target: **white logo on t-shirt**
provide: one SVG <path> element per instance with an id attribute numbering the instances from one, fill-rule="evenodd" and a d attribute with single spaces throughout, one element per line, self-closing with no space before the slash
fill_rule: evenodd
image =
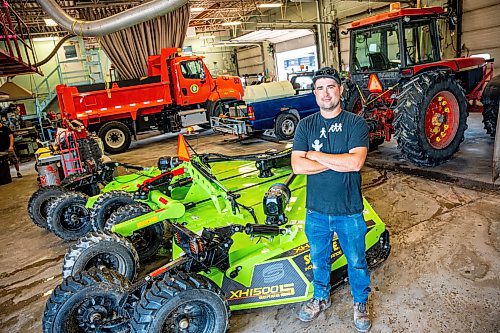
<path id="1" fill-rule="evenodd" d="M 332 124 L 329 129 L 328 132 L 342 132 L 342 123 L 334 123 L 336 124 Z"/>
<path id="2" fill-rule="evenodd" d="M 326 134 L 326 130 L 325 127 L 322 127 L 321 131 L 320 132 L 320 138 L 327 138 Z"/>
<path id="3" fill-rule="evenodd" d="M 316 151 L 320 151 L 323 146 L 323 143 L 320 143 L 320 142 L 317 138 L 312 145 L 312 148 Z"/>

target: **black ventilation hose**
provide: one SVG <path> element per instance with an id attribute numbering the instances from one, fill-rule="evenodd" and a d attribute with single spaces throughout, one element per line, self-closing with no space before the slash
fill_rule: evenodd
<path id="1" fill-rule="evenodd" d="M 75 37 L 75 35 L 71 34 L 67 34 L 61 39 L 50 54 L 43 60 L 39 62 L 38 62 L 33 66 L 38 67 L 39 67 L 47 63 L 57 52 L 60 47 L 69 39 L 73 37 Z"/>

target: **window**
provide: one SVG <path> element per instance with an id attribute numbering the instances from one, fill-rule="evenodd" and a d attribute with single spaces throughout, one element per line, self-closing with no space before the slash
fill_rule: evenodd
<path id="1" fill-rule="evenodd" d="M 205 77 L 205 73 L 203 67 L 202 62 L 198 60 L 191 60 L 193 61 L 189 61 L 181 62 L 180 66 L 183 77 L 187 79 L 204 79 Z"/>
<path id="2" fill-rule="evenodd" d="M 406 64 L 408 66 L 424 63 L 438 61 L 439 57 L 437 50 L 433 45 L 432 34 L 432 28 L 429 21 L 422 21 L 404 25 Z"/>
<path id="3" fill-rule="evenodd" d="M 69 46 L 64 46 L 65 59 L 72 59 L 77 58 L 77 54 L 75 45 L 67 45 Z"/>
<path id="4" fill-rule="evenodd" d="M 393 24 L 367 30 L 353 31 L 352 34 L 353 41 L 352 46 L 354 50 L 352 54 L 351 65 L 351 72 L 381 71 L 397 69 L 401 66 L 399 47 L 398 24 Z"/>

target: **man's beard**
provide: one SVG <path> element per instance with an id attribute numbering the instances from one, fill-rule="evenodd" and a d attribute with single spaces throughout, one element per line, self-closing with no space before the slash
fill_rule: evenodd
<path id="1" fill-rule="evenodd" d="M 340 102 L 340 100 L 341 99 L 337 100 L 335 104 L 330 107 L 326 108 L 327 107 L 321 107 L 321 109 L 328 112 L 329 111 L 334 111 L 338 106 Z"/>

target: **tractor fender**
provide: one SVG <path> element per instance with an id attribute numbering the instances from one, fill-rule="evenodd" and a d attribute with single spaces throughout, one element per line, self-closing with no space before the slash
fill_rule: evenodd
<path id="1" fill-rule="evenodd" d="M 483 104 L 488 103 L 492 103 L 492 104 L 497 101 L 498 101 L 500 94 L 500 75 L 498 75 L 494 77 L 494 78 L 490 80 L 484 89 L 482 94 L 481 101 Z"/>

